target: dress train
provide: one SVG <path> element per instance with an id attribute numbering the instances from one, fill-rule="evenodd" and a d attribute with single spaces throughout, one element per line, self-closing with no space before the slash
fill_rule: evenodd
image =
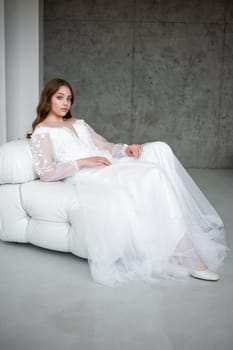
<path id="1" fill-rule="evenodd" d="M 140 279 L 148 281 L 153 281 L 160 277 L 188 277 L 193 270 L 199 269 L 202 263 L 209 268 L 215 270 L 222 264 L 227 250 L 225 240 L 223 223 L 216 211 L 208 201 L 178 160 L 168 145 L 162 142 L 152 142 L 143 145 L 143 153 L 139 160 L 124 158 L 113 160 L 112 166 L 104 167 L 98 167 L 91 170 L 78 172 L 76 176 L 67 180 L 75 184 L 80 200 L 80 210 L 78 214 L 80 229 L 85 238 L 92 276 L 96 281 L 111 286 L 133 279 Z"/>

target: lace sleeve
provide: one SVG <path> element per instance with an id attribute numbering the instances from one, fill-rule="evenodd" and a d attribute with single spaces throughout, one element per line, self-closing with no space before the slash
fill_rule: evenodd
<path id="1" fill-rule="evenodd" d="M 32 136 L 32 141 L 31 145 L 35 169 L 37 173 L 42 181 L 55 181 L 60 180 L 73 175 L 78 169 L 78 165 L 77 165 L 76 161 L 72 161 L 64 163 L 57 163 L 53 160 L 52 151 L 52 145 L 49 133 L 40 133 Z"/>
<path id="2" fill-rule="evenodd" d="M 113 157 L 120 158 L 128 155 L 124 152 L 125 148 L 129 145 L 125 144 L 116 144 L 108 142 L 107 140 L 98 134 L 87 124 L 86 125 L 87 127 L 90 135 L 96 147 L 102 150 L 107 150 Z"/>

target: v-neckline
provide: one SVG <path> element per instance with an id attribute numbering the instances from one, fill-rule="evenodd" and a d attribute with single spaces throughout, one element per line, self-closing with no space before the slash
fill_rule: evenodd
<path id="1" fill-rule="evenodd" d="M 69 127 L 65 126 L 60 128 L 66 129 L 70 132 L 69 133 L 79 138 L 78 132 L 77 134 L 75 127 L 74 129 L 73 125 L 75 123 L 71 124 L 71 127 Z"/>
<path id="2" fill-rule="evenodd" d="M 77 119 L 76 121 L 72 123 L 70 127 L 68 126 L 60 126 L 62 127 L 56 126 L 52 127 L 48 126 L 42 126 L 44 125 L 39 126 L 42 127 L 52 129 L 64 129 L 68 130 L 68 132 L 72 135 L 77 137 L 78 139 L 79 137 L 79 136 L 75 128 L 74 129 L 74 124 L 83 119 Z"/>

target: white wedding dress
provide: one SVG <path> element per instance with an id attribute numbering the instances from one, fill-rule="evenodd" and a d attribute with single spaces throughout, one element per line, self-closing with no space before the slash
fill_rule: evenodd
<path id="1" fill-rule="evenodd" d="M 42 181 L 64 180 L 75 185 L 80 203 L 80 208 L 77 214 L 80 232 L 84 237 L 88 253 L 88 258 L 93 278 L 100 283 L 112 286 L 131 279 L 138 279 L 153 281 L 159 277 L 188 277 L 192 270 L 197 269 L 201 259 L 209 268 L 214 270 L 218 268 L 224 260 L 227 250 L 222 220 L 172 152 L 171 148 L 165 142 L 152 142 L 143 145 L 143 152 L 139 160 L 128 157 L 124 152 L 125 145 L 110 143 L 94 132 L 92 128 L 81 119 L 77 119 L 71 127 L 52 128 L 43 126 L 37 128 L 32 135 L 32 146 L 35 168 Z M 94 156 L 103 156 L 108 158 L 112 164 L 108 166 L 98 166 L 90 168 L 79 169 L 75 160 Z"/>

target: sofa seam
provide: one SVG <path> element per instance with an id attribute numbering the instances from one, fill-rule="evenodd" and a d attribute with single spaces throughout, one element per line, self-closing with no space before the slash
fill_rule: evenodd
<path id="1" fill-rule="evenodd" d="M 21 206 L 26 214 L 27 214 L 27 212 L 24 207 L 23 205 L 22 196 L 22 184 L 19 184 L 19 197 Z"/>
<path id="2" fill-rule="evenodd" d="M 19 183 L 19 197 L 21 206 L 25 213 L 27 220 L 28 218 L 26 227 L 25 238 L 26 242 L 30 242 L 28 238 L 28 229 L 31 218 L 31 217 L 27 211 L 26 210 L 23 204 L 22 193 L 22 184 L 23 186 L 22 182 L 20 185 Z"/>

